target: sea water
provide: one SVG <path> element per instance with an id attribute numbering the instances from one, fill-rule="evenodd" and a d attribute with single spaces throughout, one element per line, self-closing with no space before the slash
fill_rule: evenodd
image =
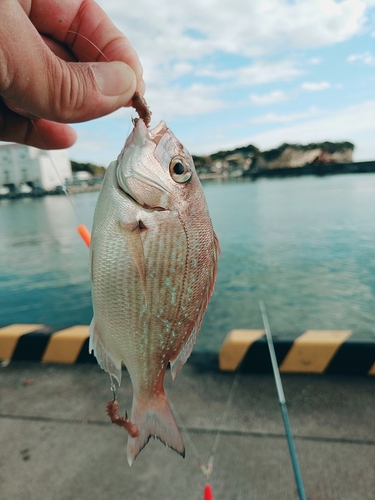
<path id="1" fill-rule="evenodd" d="M 216 288 L 204 319 L 195 350 L 217 351 L 229 330 L 236 328 L 263 328 L 258 302 L 265 300 L 272 330 L 276 333 L 301 333 L 308 329 L 350 329 L 356 332 L 373 332 L 375 328 L 375 174 L 355 174 L 338 176 L 224 181 L 205 181 L 203 185 L 214 226 L 220 242 L 223 256 L 220 260 Z M 36 199 L 0 200 L 0 325 L 15 323 L 37 323 L 64 327 L 76 324 L 89 324 L 92 314 L 87 249 L 76 232 L 77 218 L 66 196 L 49 196 Z M 71 197 L 81 220 L 90 230 L 98 193 L 84 193 Z"/>

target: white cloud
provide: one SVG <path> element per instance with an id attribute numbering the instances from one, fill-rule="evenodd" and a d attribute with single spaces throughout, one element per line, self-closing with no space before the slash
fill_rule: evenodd
<path id="1" fill-rule="evenodd" d="M 316 108 L 311 108 L 305 112 L 296 113 L 282 114 L 268 113 L 259 117 L 253 119 L 251 122 L 255 124 L 262 124 L 283 123 L 289 123 L 297 121 L 303 119 L 311 118 L 323 113 Z"/>
<path id="2" fill-rule="evenodd" d="M 374 142 L 375 132 L 375 124 L 374 120 L 375 112 L 375 100 L 373 100 L 330 113 L 326 113 L 320 117 L 307 120 L 294 125 L 282 127 L 277 127 L 272 130 L 253 135 L 243 140 L 242 143 L 237 141 L 237 145 L 253 143 L 262 149 L 267 149 L 275 147 L 284 142 L 295 143 L 304 143 L 317 142 L 329 140 L 334 141 L 339 141 L 348 140 L 352 142 L 356 145 L 355 153 L 356 160 L 373 160 L 375 156 L 375 146 Z M 361 151 L 359 156 L 356 151 Z"/>
<path id="3" fill-rule="evenodd" d="M 212 136 L 198 138 L 192 137 L 189 144 L 190 150 L 196 154 L 210 154 L 218 150 L 217 138 L 220 137 L 220 150 L 228 150 L 250 144 L 254 144 L 262 150 L 272 149 L 283 143 L 297 143 L 306 144 L 314 142 L 335 141 L 349 140 L 355 144 L 354 157 L 356 161 L 374 160 L 375 156 L 375 123 L 373 118 L 375 114 L 375 99 L 332 112 L 325 112 L 320 114 L 319 110 L 315 110 L 316 116 L 307 116 L 305 120 L 299 120 L 296 124 L 279 123 L 273 128 L 255 134 L 250 132 L 239 137 L 227 140 L 228 127 L 226 123 L 221 130 L 217 128 Z M 242 129 L 245 129 L 244 123 Z"/>
<path id="4" fill-rule="evenodd" d="M 317 57 L 313 57 L 307 60 L 307 62 L 308 64 L 313 65 L 317 65 L 321 64 L 322 60 L 321 58 Z"/>
<path id="5" fill-rule="evenodd" d="M 309 91 L 313 91 L 313 92 L 327 89 L 331 87 L 330 83 L 325 81 L 321 81 L 323 82 L 306 82 L 301 84 L 301 88 L 304 90 Z"/>
<path id="6" fill-rule="evenodd" d="M 181 88 L 177 86 L 167 88 L 163 86 L 151 88 L 147 93 L 147 101 L 149 106 L 152 111 L 152 122 L 151 126 L 155 126 L 160 120 L 170 120 L 178 117 L 207 114 L 214 111 L 228 107 L 230 103 L 217 97 L 217 88 L 212 86 L 206 86 L 198 84 L 194 84 L 186 88 Z M 130 114 L 136 116 L 135 111 L 127 108 L 122 108 L 109 116 L 101 119 L 109 120 L 114 118 L 124 120 L 129 120 Z"/>
<path id="7" fill-rule="evenodd" d="M 234 69 L 217 70 L 212 66 L 201 68 L 196 71 L 197 76 L 209 77 L 220 80 L 232 81 L 235 86 L 247 86 L 265 84 L 272 82 L 283 81 L 290 81 L 304 73 L 302 70 L 296 67 L 294 62 L 289 60 L 273 61 L 259 60 L 253 64 Z"/>
<path id="8" fill-rule="evenodd" d="M 182 89 L 178 87 L 166 88 L 161 87 L 157 89 L 150 89 L 147 95 L 150 107 L 153 113 L 153 118 L 158 121 L 162 119 L 169 119 L 182 116 L 201 115 L 227 107 L 229 103 L 217 97 L 217 89 L 212 86 L 205 86 L 198 84 L 194 84 L 187 88 Z"/>
<path id="9" fill-rule="evenodd" d="M 245 87 L 273 82 L 291 80 L 302 74 L 301 70 L 295 67 L 294 63 L 287 61 L 268 62 L 262 61 L 246 67 L 218 72 L 211 68 L 207 68 L 195 71 L 197 76 L 204 76 L 219 79 L 219 84 L 193 84 L 185 88 L 169 84 L 161 78 L 147 89 L 147 100 L 155 120 L 168 119 L 184 116 L 200 115 L 233 106 L 232 98 L 228 100 L 228 91 L 237 87 Z M 249 97 L 250 104 L 263 105 L 272 104 L 287 100 L 286 94 L 278 89 L 267 94 L 262 95 L 254 94 Z"/>
<path id="10" fill-rule="evenodd" d="M 272 54 L 286 48 L 293 49 L 321 47 L 346 40 L 359 32 L 364 24 L 367 4 L 364 0 L 311 0 L 291 2 L 284 0 L 251 0 L 239 0 L 235 2 L 231 0 L 194 0 L 175 2 L 175 0 L 159 0 L 157 4 L 152 0 L 138 0 L 127 9 L 119 0 L 99 0 L 99 2 L 140 53 L 143 61 L 153 65 L 162 65 L 175 59 L 192 60 L 219 51 L 230 54 L 240 54 L 252 57 Z M 201 33 L 199 38 L 191 33 Z"/>
<path id="11" fill-rule="evenodd" d="M 185 62 L 177 62 L 172 68 L 172 73 L 171 77 L 176 78 L 186 75 L 192 72 L 194 68 L 193 65 Z"/>
<path id="12" fill-rule="evenodd" d="M 98 165 L 107 167 L 111 161 L 115 160 L 120 152 L 125 142 L 125 139 L 131 130 L 130 124 L 131 124 L 130 118 L 127 122 L 128 126 L 127 128 L 124 121 L 124 127 L 120 127 L 121 137 L 118 134 L 108 133 L 108 130 L 115 130 L 111 127 L 108 127 L 108 124 L 113 125 L 107 120 L 101 122 L 101 127 L 97 130 L 89 130 L 86 123 L 78 124 L 74 124 L 74 128 L 78 131 L 78 140 L 69 150 L 69 155 L 72 160 L 86 162 L 92 162 Z M 110 115 L 113 119 L 114 114 Z"/>
<path id="13" fill-rule="evenodd" d="M 259 61 L 251 66 L 240 68 L 236 73 L 235 78 L 239 85 L 256 85 L 280 81 L 290 81 L 304 73 L 300 69 L 296 68 L 294 63 L 291 61 L 285 60 L 287 61 L 277 61 L 273 62 L 265 61 Z"/>
<path id="14" fill-rule="evenodd" d="M 272 104 L 280 102 L 287 100 L 287 97 L 285 93 L 279 90 L 275 90 L 267 94 L 257 95 L 259 94 L 254 94 L 250 95 L 250 102 L 253 104 L 261 106 L 266 105 Z"/>
<path id="15" fill-rule="evenodd" d="M 368 51 L 358 54 L 354 54 L 347 57 L 347 61 L 351 63 L 357 62 L 358 61 L 370 66 L 375 65 L 375 56 L 373 55 Z"/>

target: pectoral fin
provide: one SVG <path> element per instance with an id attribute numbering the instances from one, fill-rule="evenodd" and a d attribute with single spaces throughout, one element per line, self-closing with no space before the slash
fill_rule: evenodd
<path id="1" fill-rule="evenodd" d="M 132 259 L 139 273 L 143 292 L 145 300 L 146 301 L 147 294 L 146 271 L 147 273 L 143 243 L 141 234 L 148 229 L 143 222 L 140 220 L 133 223 L 120 223 L 120 226 L 123 231 L 124 236 L 126 241 L 126 244 Z"/>

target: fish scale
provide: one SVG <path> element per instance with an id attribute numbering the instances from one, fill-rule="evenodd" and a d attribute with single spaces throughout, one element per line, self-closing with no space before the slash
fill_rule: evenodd
<path id="1" fill-rule="evenodd" d="M 151 437 L 156 437 L 184 456 L 184 445 L 164 391 L 164 377 L 169 362 L 173 379 L 190 355 L 214 286 L 216 275 L 219 245 L 211 224 L 205 199 L 191 156 L 163 122 L 150 132 L 142 120 L 138 120 L 117 161 L 111 163 L 107 170 L 95 211 L 91 247 L 91 268 L 94 317 L 90 327 L 90 345 L 101 367 L 121 384 L 121 362 L 125 362 L 133 387 L 133 399 L 131 423 L 139 428 L 139 435 L 128 437 L 128 460 L 130 465 Z"/>

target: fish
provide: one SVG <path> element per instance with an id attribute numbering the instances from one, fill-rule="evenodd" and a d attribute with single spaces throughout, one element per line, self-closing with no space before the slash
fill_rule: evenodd
<path id="1" fill-rule="evenodd" d="M 184 444 L 164 389 L 164 376 L 169 365 L 173 381 L 190 355 L 196 340 L 216 279 L 220 246 L 213 228 L 203 190 L 196 172 L 192 157 L 163 120 L 153 129 L 148 128 L 142 118 L 134 119 L 134 127 L 116 161 L 112 162 L 107 169 L 95 210 L 90 248 L 93 318 L 90 327 L 89 351 L 93 352 L 99 364 L 121 386 L 122 361 L 129 374 L 133 389 L 133 398 L 130 424 L 140 431 L 128 436 L 127 457 L 130 466 L 151 437 L 155 437 L 181 455 L 185 455 Z M 116 414 L 112 421 L 121 425 L 125 419 L 119 419 Z"/>

